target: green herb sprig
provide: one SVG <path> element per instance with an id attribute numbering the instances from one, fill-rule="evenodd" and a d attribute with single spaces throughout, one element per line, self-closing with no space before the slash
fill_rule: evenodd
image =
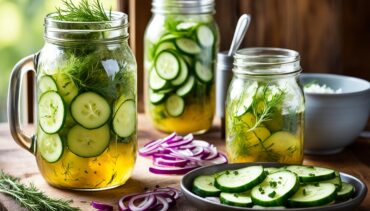
<path id="1" fill-rule="evenodd" d="M 81 0 L 77 6 L 72 0 L 62 0 L 63 4 L 63 8 L 60 7 L 56 8 L 58 15 L 56 18 L 60 20 L 67 21 L 87 22 L 91 22 L 110 21 L 112 17 L 111 14 L 112 9 L 110 7 L 109 13 L 106 12 L 101 1 L 99 0 L 95 0 L 92 2 L 87 1 L 89 0 Z"/>
<path id="2" fill-rule="evenodd" d="M 19 182 L 19 178 L 14 177 L 5 173 L 2 171 L 0 171 L 0 193 L 3 193 L 13 198 L 23 207 L 31 211 L 41 211 L 39 210 L 48 211 L 57 211 L 61 210 L 66 211 L 77 211 L 81 209 L 69 206 L 72 201 L 67 201 L 60 199 L 53 199 L 47 196 L 42 192 L 36 188 L 32 183 L 27 186 Z"/>

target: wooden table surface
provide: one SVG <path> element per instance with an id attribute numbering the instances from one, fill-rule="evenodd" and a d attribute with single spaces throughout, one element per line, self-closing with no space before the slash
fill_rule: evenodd
<path id="1" fill-rule="evenodd" d="M 32 182 L 40 189 L 44 191 L 47 195 L 60 198 L 73 199 L 73 205 L 85 210 L 93 210 L 89 204 L 92 200 L 109 203 L 115 206 L 119 198 L 127 193 L 138 192 L 142 192 L 145 187 L 152 188 L 156 185 L 176 187 L 179 188 L 179 182 L 182 176 L 176 176 L 156 175 L 149 172 L 148 168 L 151 162 L 147 159 L 138 156 L 132 177 L 122 186 L 111 190 L 96 192 L 81 192 L 62 190 L 51 187 L 44 181 L 39 173 L 34 156 L 28 152 L 20 148 L 12 139 L 7 124 L 3 123 L 0 126 L 0 169 L 15 176 L 20 177 L 22 182 L 27 183 Z M 363 181 L 370 187 L 370 139 L 358 139 L 354 143 L 339 154 L 326 156 L 310 156 L 306 155 L 304 159 L 304 164 L 310 164 L 333 168 L 357 177 Z M 166 135 L 157 131 L 151 126 L 148 118 L 144 114 L 139 114 L 139 148 L 150 139 L 157 139 Z M 217 146 L 220 151 L 225 151 L 224 142 L 220 137 L 218 123 L 206 134 L 197 136 Z M 21 210 L 16 203 L 4 195 L 0 195 L 0 210 Z M 196 210 L 182 197 L 178 202 L 174 210 Z M 358 210 L 370 210 L 370 194 L 367 194 L 365 200 L 361 205 Z"/>

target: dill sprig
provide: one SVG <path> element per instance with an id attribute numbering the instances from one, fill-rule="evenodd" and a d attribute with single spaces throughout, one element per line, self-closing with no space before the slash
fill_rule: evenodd
<path id="1" fill-rule="evenodd" d="M 14 177 L 5 173 L 2 171 L 0 171 L 0 193 L 3 193 L 13 198 L 23 207 L 31 211 L 41 211 L 39 210 L 48 211 L 56 211 L 60 210 L 67 211 L 77 211 L 81 209 L 69 206 L 72 201 L 67 201 L 60 199 L 53 199 L 47 196 L 42 192 L 37 189 L 32 183 L 27 186 L 19 182 L 19 178 Z"/>
<path id="2" fill-rule="evenodd" d="M 110 8 L 108 15 L 104 8 L 102 2 L 99 1 L 101 0 L 95 0 L 91 3 L 87 0 L 82 0 L 78 3 L 80 4 L 76 4 L 71 0 L 62 0 L 64 7 L 65 8 L 60 7 L 56 8 L 58 15 L 56 18 L 60 20 L 67 21 L 87 22 L 91 22 L 110 21 L 112 17 L 111 14 L 112 9 Z"/>

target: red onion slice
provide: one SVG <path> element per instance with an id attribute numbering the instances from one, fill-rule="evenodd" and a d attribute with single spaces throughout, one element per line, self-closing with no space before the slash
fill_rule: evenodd
<path id="1" fill-rule="evenodd" d="M 163 166 L 168 166 L 181 167 L 185 167 L 186 165 L 189 161 L 187 160 L 168 160 L 161 158 L 157 158 L 155 159 L 154 159 L 153 163 L 154 165 Z"/>
<path id="2" fill-rule="evenodd" d="M 99 210 L 106 211 L 111 211 L 113 210 L 113 206 L 106 204 L 94 201 L 92 201 L 91 204 L 92 207 Z"/>
<path id="3" fill-rule="evenodd" d="M 187 165 L 189 166 L 181 167 L 167 167 L 157 166 L 149 167 L 149 171 L 156 174 L 178 174 L 176 175 L 184 174 L 200 166 L 196 165 Z"/>

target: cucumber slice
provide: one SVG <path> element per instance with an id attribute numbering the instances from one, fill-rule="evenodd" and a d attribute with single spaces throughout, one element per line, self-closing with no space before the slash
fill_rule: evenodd
<path id="1" fill-rule="evenodd" d="M 287 171 L 280 171 L 267 175 L 266 179 L 260 184 L 256 186 L 252 189 L 251 195 L 253 203 L 262 206 L 270 207 L 273 206 L 282 206 L 288 198 L 292 196 L 296 191 L 299 187 L 299 182 L 298 178 L 294 173 Z"/>
<path id="2" fill-rule="evenodd" d="M 336 191 L 340 191 L 342 187 L 342 182 L 338 171 L 335 171 L 335 177 L 331 179 L 322 181 L 320 182 L 325 183 L 330 183 L 335 185 L 336 187 Z M 305 183 L 308 184 L 313 184 L 313 185 L 317 183 L 318 182 L 311 182 L 309 183 Z"/>
<path id="3" fill-rule="evenodd" d="M 353 185 L 349 183 L 343 182 L 342 183 L 342 187 L 337 193 L 337 195 L 336 200 L 340 201 L 344 201 L 349 199 L 352 198 L 353 195 L 355 190 Z"/>
<path id="4" fill-rule="evenodd" d="M 201 52 L 201 48 L 198 46 L 196 42 L 188 38 L 177 38 L 175 42 L 176 46 L 183 52 L 189 54 L 199 54 Z"/>
<path id="5" fill-rule="evenodd" d="M 195 80 L 194 76 L 190 76 L 186 82 L 186 83 L 181 86 L 176 90 L 176 94 L 181 97 L 183 97 L 187 95 L 192 91 L 195 86 Z"/>
<path id="6" fill-rule="evenodd" d="M 70 76 L 67 75 L 62 73 L 59 73 L 55 75 L 55 81 L 57 85 L 58 89 L 58 91 L 64 100 L 67 104 L 71 103 L 75 96 L 76 97 L 77 96 L 79 91 L 73 80 Z"/>
<path id="7" fill-rule="evenodd" d="M 203 197 L 214 196 L 219 196 L 220 192 L 221 191 L 214 186 L 215 179 L 213 175 L 203 175 L 195 178 L 193 183 L 193 187 L 192 191 L 196 194 Z"/>
<path id="8" fill-rule="evenodd" d="M 78 156 L 87 158 L 91 157 L 95 157 L 103 153 L 109 145 L 110 137 L 110 127 L 106 124 L 99 128 L 90 130 L 83 127 L 79 125 L 77 125 L 70 129 L 67 135 L 67 144 L 70 151 Z"/>
<path id="9" fill-rule="evenodd" d="M 287 207 L 281 206 L 267 207 L 262 206 L 258 205 L 255 205 L 251 208 L 256 209 L 260 209 L 264 210 L 269 209 L 267 210 L 276 209 L 284 209 Z"/>
<path id="10" fill-rule="evenodd" d="M 167 50 L 176 50 L 176 47 L 174 43 L 170 42 L 162 42 L 160 43 L 159 43 L 155 51 L 155 55 L 157 55 L 161 52 Z"/>
<path id="11" fill-rule="evenodd" d="M 166 101 L 165 103 L 165 107 L 168 114 L 173 117 L 177 117 L 183 114 L 183 113 L 185 109 L 185 103 L 184 99 L 178 96 L 179 95 L 172 94 L 174 95 L 169 96 Z"/>
<path id="12" fill-rule="evenodd" d="M 202 25 L 197 28 L 197 39 L 201 46 L 202 45 L 204 47 L 211 47 L 214 43 L 214 39 L 215 41 L 214 35 L 212 31 L 208 26 Z"/>
<path id="13" fill-rule="evenodd" d="M 157 71 L 154 69 L 150 71 L 149 76 L 149 85 L 151 89 L 156 90 L 160 90 L 166 87 L 167 83 L 166 80 L 165 80 L 158 76 Z"/>
<path id="14" fill-rule="evenodd" d="M 211 82 L 213 78 L 213 74 L 212 69 L 203 64 L 199 62 L 196 62 L 195 65 L 195 72 L 198 79 L 199 77 L 199 80 L 205 83 L 207 83 Z"/>
<path id="15" fill-rule="evenodd" d="M 171 81 L 171 83 L 173 86 L 177 86 L 181 85 L 185 82 L 188 77 L 189 73 L 188 68 L 185 61 L 183 60 L 185 59 L 180 59 L 181 70 L 179 74 L 175 79 Z"/>
<path id="16" fill-rule="evenodd" d="M 310 184 L 300 187 L 296 193 L 290 198 L 288 200 L 288 204 L 292 207 L 308 207 L 319 206 L 324 205 L 330 203 L 335 200 L 336 194 L 336 186 L 330 183 L 318 183 L 315 185 Z"/>
<path id="17" fill-rule="evenodd" d="M 220 176 L 216 178 L 215 186 L 223 192 L 234 193 L 244 192 L 245 191 L 252 188 L 253 187 L 264 179 L 265 175 L 264 171 L 262 166 L 249 166 L 251 167 L 246 167 L 241 169 L 235 170 L 226 171 L 226 173 L 221 175 Z"/>
<path id="18" fill-rule="evenodd" d="M 108 120 L 111 114 L 111 109 L 107 101 L 100 95 L 94 92 L 86 92 L 79 95 L 72 101 L 71 106 L 71 113 L 74 120 L 79 124 L 88 129 L 98 128 L 105 124 Z"/>
<path id="19" fill-rule="evenodd" d="M 228 193 L 222 192 L 220 195 L 220 201 L 222 204 L 233 205 L 231 206 L 249 207 L 253 205 L 252 200 L 250 196 L 250 192 L 238 193 Z"/>
<path id="20" fill-rule="evenodd" d="M 280 169 L 278 168 L 272 167 L 268 167 L 263 169 L 265 170 L 263 171 L 267 172 L 267 174 L 275 173 L 276 172 L 280 171 Z"/>
<path id="21" fill-rule="evenodd" d="M 127 101 L 123 102 L 115 114 L 113 118 L 113 129 L 114 131 L 119 137 L 124 138 L 130 136 L 136 129 L 136 116 L 137 112 L 136 107 L 134 100 L 125 100 Z"/>
<path id="22" fill-rule="evenodd" d="M 49 76 L 48 76 L 44 75 L 46 76 L 41 77 L 39 81 L 38 82 L 39 91 L 41 91 L 38 93 L 43 93 L 49 91 L 57 91 L 57 86 L 53 78 Z"/>
<path id="23" fill-rule="evenodd" d="M 44 133 L 41 129 L 37 134 L 37 139 L 38 151 L 39 149 L 41 155 L 47 162 L 51 163 L 55 162 L 59 160 L 63 153 L 63 146 L 62 141 L 60 137 L 57 133 L 53 134 L 48 134 Z"/>
<path id="24" fill-rule="evenodd" d="M 253 100 L 253 96 L 254 97 L 258 87 L 258 83 L 256 82 L 251 82 L 253 83 L 249 85 L 245 91 L 241 92 L 242 94 L 242 96 L 240 96 L 241 101 L 237 104 L 235 113 L 236 117 L 239 117 L 245 114 L 248 110 L 252 104 Z"/>
<path id="25" fill-rule="evenodd" d="M 164 102 L 166 95 L 161 93 L 157 93 L 155 92 L 151 89 L 149 89 L 149 99 L 152 104 L 157 105 L 158 105 Z"/>
<path id="26" fill-rule="evenodd" d="M 57 92 L 53 91 L 48 91 L 41 95 L 40 98 L 38 105 L 38 113 L 39 123 L 42 129 L 45 133 L 52 134 L 57 132 L 61 129 L 64 124 L 66 113 L 66 109 L 63 101 L 62 98 Z"/>
<path id="27" fill-rule="evenodd" d="M 171 80 L 176 78 L 180 72 L 181 68 L 180 62 L 176 55 L 170 51 L 163 51 L 156 57 L 155 64 L 155 65 L 158 76 L 165 80 Z"/>
<path id="28" fill-rule="evenodd" d="M 292 166 L 287 166 L 286 169 L 297 174 L 301 182 L 318 182 L 334 178 L 335 176 L 335 172 L 334 170 L 320 167 L 310 166 L 306 166 L 290 165 Z"/>

